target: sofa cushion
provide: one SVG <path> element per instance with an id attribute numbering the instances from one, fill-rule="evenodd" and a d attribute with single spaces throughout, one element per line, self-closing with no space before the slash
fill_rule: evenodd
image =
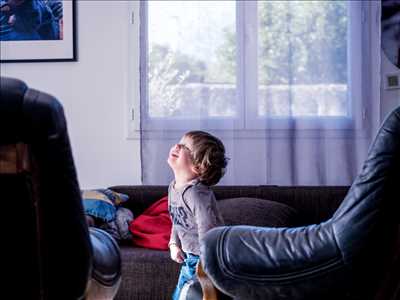
<path id="1" fill-rule="evenodd" d="M 168 250 L 168 243 L 170 239 L 171 229 L 172 225 L 168 210 L 168 197 L 166 196 L 154 203 L 140 215 L 130 223 L 129 229 L 132 234 L 132 240 L 134 245 L 140 247 L 163 250 Z"/>
<path id="2" fill-rule="evenodd" d="M 243 197 L 239 198 L 232 198 L 218 201 L 217 205 L 226 225 L 228 226 L 235 225 L 244 225 L 268 227 L 289 227 L 294 226 L 297 222 L 298 214 L 295 209 L 287 205 L 273 201 L 255 198 L 246 198 Z"/>

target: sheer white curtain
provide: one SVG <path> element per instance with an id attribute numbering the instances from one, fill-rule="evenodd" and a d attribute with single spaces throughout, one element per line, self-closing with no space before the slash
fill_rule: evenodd
<path id="1" fill-rule="evenodd" d="M 379 68 L 379 34 L 373 29 L 379 27 L 379 2 L 347 1 L 149 1 L 140 3 L 140 83 L 142 175 L 144 184 L 168 184 L 173 177 L 166 162 L 169 148 L 187 131 L 197 129 L 208 131 L 219 137 L 225 144 L 230 161 L 225 175 L 220 184 L 334 185 L 347 185 L 351 183 L 364 159 L 376 127 L 374 112 L 379 105 L 379 82 L 375 73 Z"/>

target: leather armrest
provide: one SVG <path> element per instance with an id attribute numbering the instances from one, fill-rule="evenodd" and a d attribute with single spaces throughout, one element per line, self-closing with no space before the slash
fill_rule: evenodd
<path id="1" fill-rule="evenodd" d="M 345 279 L 341 271 L 344 265 L 338 248 L 334 238 L 332 227 L 326 224 L 305 227 L 289 228 L 268 228 L 245 226 L 221 227 L 210 230 L 206 235 L 203 241 L 201 251 L 201 259 L 205 272 L 217 288 L 226 294 L 236 299 L 306 299 L 302 296 L 312 294 L 314 298 L 323 297 L 327 287 L 334 284 L 337 290 L 340 290 L 339 280 L 345 285 Z M 323 275 L 330 273 L 329 277 Z"/>

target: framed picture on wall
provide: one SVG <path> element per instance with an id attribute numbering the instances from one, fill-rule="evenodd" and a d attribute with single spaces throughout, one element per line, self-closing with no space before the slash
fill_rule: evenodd
<path id="1" fill-rule="evenodd" d="M 75 16 L 75 0 L 0 0 L 0 63 L 21 62 L 39 62 L 62 61 L 77 61 L 76 51 Z"/>

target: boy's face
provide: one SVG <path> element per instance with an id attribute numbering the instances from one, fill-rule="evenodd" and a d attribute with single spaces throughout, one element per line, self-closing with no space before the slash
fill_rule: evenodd
<path id="1" fill-rule="evenodd" d="M 192 155 L 192 151 L 193 147 L 191 138 L 183 136 L 179 143 L 171 147 L 168 157 L 167 161 L 169 165 L 173 170 L 174 172 L 178 172 L 182 173 L 182 172 L 193 175 L 196 175 L 195 167 L 193 163 Z"/>

